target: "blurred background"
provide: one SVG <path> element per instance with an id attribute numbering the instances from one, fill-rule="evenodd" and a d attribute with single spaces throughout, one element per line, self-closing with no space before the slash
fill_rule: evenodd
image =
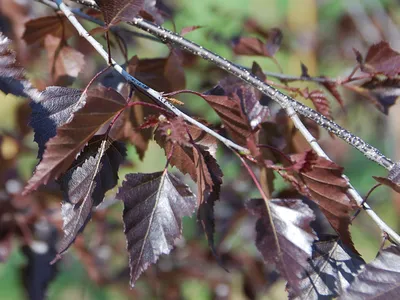
<path id="1" fill-rule="evenodd" d="M 183 237 L 169 256 L 163 257 L 143 274 L 134 289 L 129 289 L 127 259 L 122 221 L 122 204 L 110 202 L 111 206 L 98 210 L 82 236 L 55 267 L 37 267 L 55 253 L 50 249 L 42 249 L 43 242 L 57 237 L 57 230 L 47 227 L 40 218 L 35 218 L 33 228 L 18 227 L 20 239 L 15 239 L 12 234 L 0 242 L 0 299 L 26 299 L 26 290 L 42 286 L 51 278 L 48 288 L 48 299 L 285 299 L 285 283 L 271 266 L 265 265 L 254 244 L 254 219 L 243 208 L 244 200 L 257 195 L 254 185 L 249 184 L 237 158 L 219 148 L 218 160 L 224 173 L 221 201 L 216 204 L 216 244 L 224 266 L 229 272 L 224 270 L 209 251 L 206 240 L 194 217 L 184 220 Z M 300 76 L 302 63 L 307 66 L 309 76 L 346 77 L 357 64 L 353 47 L 365 55 L 369 46 L 382 40 L 388 41 L 393 49 L 400 51 L 400 6 L 398 1 L 380 0 L 210 0 L 195 1 L 179 0 L 165 0 L 158 4 L 170 15 L 164 26 L 179 32 L 182 28 L 195 25 L 201 28 L 187 34 L 187 38 L 243 66 L 250 67 L 255 60 L 265 71 Z M 20 190 L 30 176 L 36 163 L 36 145 L 33 141 L 33 134 L 26 125 L 29 119 L 29 107 L 25 100 L 0 92 L 1 167 L 3 187 L 7 192 Z M 347 89 L 340 89 L 344 103 L 344 111 L 331 96 L 332 117 L 340 124 L 376 147 L 394 160 L 400 160 L 400 106 L 394 105 L 387 116 L 378 111 L 371 101 Z M 386 176 L 386 170 L 367 159 L 339 139 L 332 138 L 321 130 L 321 145 L 332 159 L 344 168 L 354 187 L 364 196 L 376 183 L 372 176 Z M 273 60 L 265 57 L 238 56 L 233 53 L 231 41 L 238 36 L 255 36 L 246 31 L 252 21 L 266 30 L 276 27 L 283 32 L 282 45 Z M 44 5 L 30 1 L 0 0 L 0 29 L 14 39 L 20 48 L 30 52 L 19 39 L 24 31 L 24 21 L 51 13 Z M 361 213 L 354 222 L 351 231 L 356 247 L 367 262 L 374 258 L 382 241 L 381 233 L 365 214 Z M 367 199 L 371 206 L 392 228 L 399 232 L 400 197 L 385 187 L 380 187 Z M 143 160 L 139 159 L 134 147 L 128 146 L 128 165 L 122 168 L 120 179 L 130 172 L 152 172 L 162 170 L 165 164 L 164 151 L 152 141 Z M 209 69 L 210 63 L 198 61 L 194 67 L 185 69 L 187 89 L 203 91 L 217 84 L 220 74 Z M 59 210 L 60 196 L 55 189 L 36 193 L 28 199 L 21 200 L 22 206 L 34 205 L 33 211 L 45 213 Z M 136 55 L 140 58 L 153 58 L 167 55 L 169 50 L 165 45 L 142 39 L 135 39 L 129 50 L 129 57 Z M 199 98 L 184 95 L 180 97 L 188 111 L 204 117 L 210 122 L 217 123 L 219 117 Z M 37 85 L 43 84 L 48 73 L 42 66 L 31 61 L 27 64 L 30 77 L 35 78 Z M 83 87 L 97 64 L 95 60 L 87 65 L 85 74 L 81 74 L 74 86 Z M 31 230 L 39 242 L 36 246 L 24 246 L 24 241 Z M 316 88 L 315 84 L 308 82 L 292 82 L 291 86 Z M 15 23 L 9 15 L 20 13 L 19 23 Z M 277 189 L 284 186 L 283 180 L 277 179 Z M 92 24 L 85 22 L 86 28 L 94 28 Z M 116 53 L 117 62 L 123 58 Z M 308 105 L 313 103 L 298 99 Z M 46 55 L 38 50 L 37 55 Z M 112 192 L 106 197 L 113 198 Z"/>

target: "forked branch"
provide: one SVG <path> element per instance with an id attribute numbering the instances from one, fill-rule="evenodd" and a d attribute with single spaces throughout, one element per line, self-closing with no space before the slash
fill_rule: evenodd
<path id="1" fill-rule="evenodd" d="M 221 68 L 252 85 L 279 103 L 286 111 L 296 126 L 319 156 L 329 159 L 329 158 L 317 142 L 298 117 L 296 113 L 297 112 L 309 118 L 352 145 L 363 153 L 369 158 L 390 170 L 394 164 L 391 160 L 387 158 L 376 149 L 334 122 L 321 115 L 308 107 L 287 96 L 255 77 L 250 72 L 199 46 L 170 31 L 146 21 L 141 18 L 135 18 L 133 24 L 139 28 L 143 29 L 156 36 L 163 41 L 176 44 L 186 50 L 214 63 Z M 62 11 L 77 30 L 81 36 L 85 38 L 107 62 L 111 61 L 112 67 L 122 75 L 125 79 L 142 92 L 151 97 L 169 109 L 178 116 L 182 116 L 187 121 L 197 126 L 206 132 L 215 137 L 230 148 L 237 150 L 244 154 L 249 154 L 248 149 L 240 146 L 213 131 L 182 112 L 170 103 L 158 92 L 139 81 L 128 73 L 112 59 L 99 43 L 85 30 L 68 7 L 60 0 L 56 0 L 58 8 Z M 387 233 L 393 241 L 400 244 L 400 236 L 395 232 L 386 224 L 375 213 L 363 200 L 356 190 L 349 184 L 348 192 L 361 207 L 361 204 L 368 214 L 376 223 L 382 231 Z M 48 0 L 39 0 L 47 4 Z M 86 4 L 87 1 L 78 1 L 78 2 Z"/>

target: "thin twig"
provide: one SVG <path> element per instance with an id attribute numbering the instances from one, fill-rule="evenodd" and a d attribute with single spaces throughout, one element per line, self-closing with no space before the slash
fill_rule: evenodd
<path id="1" fill-rule="evenodd" d="M 281 107 L 285 109 L 295 125 L 303 135 L 309 135 L 306 129 L 297 115 L 296 112 L 312 120 L 325 129 L 342 139 L 361 152 L 368 158 L 374 161 L 389 170 L 394 166 L 394 163 L 377 149 L 350 132 L 346 129 L 307 106 L 284 94 L 273 87 L 262 81 L 247 70 L 208 50 L 186 39 L 179 35 L 159 26 L 145 20 L 137 16 L 131 24 L 148 32 L 158 37 L 163 41 L 176 45 L 215 64 L 220 68 L 225 70 L 253 86 L 278 103 Z M 314 139 L 308 139 L 309 143 L 314 150 L 319 154 L 319 147 Z"/>
<path id="2" fill-rule="evenodd" d="M 187 40 L 182 37 L 163 28 L 146 21 L 141 18 L 135 18 L 133 23 L 140 28 L 144 29 L 165 41 L 178 44 L 187 50 L 217 64 L 221 68 L 230 72 L 234 75 L 253 85 L 265 94 L 269 96 L 279 103 L 287 112 L 292 119 L 296 126 L 319 156 L 329 159 L 315 139 L 309 132 L 297 115 L 296 111 L 310 118 L 329 131 L 342 138 L 361 151 L 359 145 L 363 145 L 362 152 L 369 158 L 389 169 L 394 165 L 392 161 L 384 156 L 377 150 L 335 123 L 293 99 L 283 94 L 272 87 L 264 83 L 247 71 L 240 68 L 223 58 Z M 197 126 L 211 135 L 215 137 L 229 147 L 238 150 L 242 153 L 249 153 L 248 149 L 244 148 L 221 136 L 190 117 L 183 113 L 171 104 L 161 94 L 145 85 L 129 74 L 111 59 L 114 69 L 120 73 L 123 77 L 141 91 L 160 102 L 177 115 L 182 117 L 189 122 Z M 75 17 L 69 8 L 60 0 L 56 0 L 59 8 L 66 16 L 78 31 L 98 52 L 107 62 L 109 59 L 107 53 L 99 43 L 86 31 Z M 363 205 L 363 199 L 351 185 L 347 177 L 344 176 L 349 185 L 348 192 L 358 204 L 363 206 L 368 215 L 372 218 L 382 231 L 388 233 L 395 242 L 400 244 L 400 236 L 395 232 L 382 220 L 376 214 L 365 202 Z M 356 143 L 356 147 L 352 144 Z"/>
<path id="3" fill-rule="evenodd" d="M 101 44 L 90 35 L 83 27 L 76 18 L 70 9 L 60 0 L 56 0 L 58 7 L 62 11 L 79 33 L 83 37 L 91 44 L 107 63 L 110 61 L 114 69 L 136 88 L 142 92 L 166 107 L 176 115 L 184 118 L 185 120 L 201 129 L 216 138 L 228 147 L 239 151 L 244 154 L 249 154 L 249 150 L 220 135 L 211 129 L 210 129 L 201 123 L 187 115 L 174 106 L 158 92 L 149 87 L 128 73 L 110 57 Z"/>
<path id="4" fill-rule="evenodd" d="M 321 114 L 289 96 L 284 94 L 270 85 L 262 81 L 247 70 L 204 48 L 165 28 L 145 20 L 141 17 L 136 17 L 130 24 L 147 32 L 157 37 L 164 42 L 173 44 L 200 57 L 211 62 L 235 76 L 250 84 L 275 101 L 283 107 L 291 117 L 294 124 L 301 132 L 305 127 L 300 125 L 301 121 L 296 114 L 296 112 L 312 120 L 331 133 L 342 139 L 361 152 L 369 159 L 389 170 L 394 166 L 393 162 L 376 148 L 370 145 L 360 138 Z M 73 0 L 76 2 L 96 8 L 94 1 L 90 0 Z M 311 141 L 310 146 L 317 152 L 316 141 Z M 303 131 L 302 134 L 308 134 Z"/>

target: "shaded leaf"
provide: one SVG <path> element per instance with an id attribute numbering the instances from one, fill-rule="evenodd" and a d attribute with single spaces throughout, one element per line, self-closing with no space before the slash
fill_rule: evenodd
<path id="1" fill-rule="evenodd" d="M 198 219 L 203 228 L 212 251 L 216 253 L 214 245 L 214 204 L 219 198 L 220 190 L 223 174 L 217 162 L 214 157 L 216 150 L 216 142 L 215 138 L 207 134 L 195 126 L 185 123 L 182 118 L 174 118 L 161 123 L 157 129 L 155 134 L 155 138 L 158 144 L 164 149 L 167 156 L 170 156 L 170 164 L 177 167 L 184 174 L 188 173 L 197 184 L 197 196 L 199 209 L 198 214 Z"/>
<path id="2" fill-rule="evenodd" d="M 198 219 L 202 226 L 207 238 L 210 248 L 216 256 L 216 252 L 214 242 L 214 232 L 215 228 L 214 219 L 214 205 L 217 200 L 219 200 L 223 174 L 216 160 L 206 151 L 199 148 L 193 147 L 194 161 L 196 168 L 197 177 L 196 181 L 198 189 L 197 198 L 198 196 Z"/>
<path id="3" fill-rule="evenodd" d="M 128 22 L 133 21 L 133 18 L 137 16 L 142 8 L 144 4 L 145 0 L 95 0 L 100 9 L 103 14 L 105 23 L 109 26 L 112 26 L 120 22 Z"/>
<path id="4" fill-rule="evenodd" d="M 265 47 L 266 47 L 268 55 L 269 56 L 271 57 L 275 55 L 275 54 L 279 49 L 280 48 L 283 37 L 283 35 L 280 29 L 278 28 L 273 28 L 269 30 L 268 31 L 268 36 Z"/>
<path id="5" fill-rule="evenodd" d="M 53 83 L 56 85 L 68 85 L 72 84 L 74 80 L 85 66 L 84 55 L 78 51 L 64 43 L 64 41 L 60 38 L 49 35 L 45 39 L 45 45 L 48 55 L 48 60 L 50 63 L 50 73 L 52 77 Z"/>
<path id="6" fill-rule="evenodd" d="M 382 79 L 374 78 L 360 86 L 359 92 L 366 95 L 381 112 L 388 114 L 390 107 L 395 104 L 397 100 L 400 95 L 400 81 L 397 79 Z"/>
<path id="7" fill-rule="evenodd" d="M 196 202 L 190 189 L 166 171 L 149 174 L 128 174 L 116 197 L 124 202 L 124 208 L 123 219 L 124 223 L 129 255 L 130 277 L 131 286 L 133 286 L 142 272 L 147 269 L 149 265 L 156 262 L 161 254 L 169 254 L 177 238 L 181 237 L 181 224 L 183 216 L 190 216 L 193 212 L 196 206 Z"/>
<path id="8" fill-rule="evenodd" d="M 52 16 L 47 16 L 34 19 L 29 21 L 25 23 L 25 29 L 24 33 L 22 37 L 26 42 L 27 44 L 42 43 L 47 35 L 51 35 L 60 39 L 65 40 L 74 35 L 77 32 L 73 26 L 64 15 L 58 15 Z"/>
<path id="9" fill-rule="evenodd" d="M 168 122 L 162 122 L 155 132 L 154 137 L 159 146 L 164 149 L 166 156 L 169 156 L 173 150 L 173 154 L 170 159 L 170 164 L 176 167 L 184 174 L 189 174 L 194 181 L 197 182 L 197 174 L 194 153 L 200 151 L 204 153 L 206 152 L 212 155 L 215 155 L 217 146 L 216 139 L 203 131 L 197 127 L 186 123 L 182 124 L 179 118 L 173 118 L 168 120 Z M 176 133 L 172 134 L 172 131 L 175 127 L 179 132 L 183 131 L 178 126 L 185 126 L 189 135 L 184 132 L 182 136 Z M 162 132 L 170 133 L 168 139 Z M 173 139 L 174 134 L 178 136 L 178 140 Z M 175 123 L 172 127 L 171 123 Z"/>
<path id="10" fill-rule="evenodd" d="M 269 209 L 266 208 L 266 204 L 263 199 L 252 199 L 246 203 L 246 207 L 251 213 L 259 218 L 256 224 L 256 246 L 261 253 L 266 263 L 275 263 L 281 274 L 288 282 L 288 283 L 296 292 L 300 292 L 300 275 L 303 269 L 307 267 L 308 263 L 308 259 L 312 256 L 312 243 L 316 237 L 310 226 L 315 217 L 311 209 L 299 199 L 290 199 L 286 200 L 280 199 L 273 199 L 268 201 Z"/>
<path id="11" fill-rule="evenodd" d="M 232 138 L 235 142 L 241 145 L 245 145 L 247 138 L 251 133 L 251 128 L 246 117 L 242 111 L 240 104 L 240 100 L 238 97 L 230 98 L 226 95 L 224 90 L 219 85 L 212 90 L 204 94 L 199 94 L 202 98 L 206 100 L 209 105 L 214 109 L 221 119 L 228 132 Z"/>
<path id="12" fill-rule="evenodd" d="M 369 48 L 365 59 L 360 66 L 362 71 L 372 74 L 381 74 L 385 75 L 389 77 L 393 77 L 400 73 L 400 54 L 392 49 L 388 43 L 384 41 L 382 41 L 373 45 Z"/>
<path id="13" fill-rule="evenodd" d="M 192 143 L 191 142 L 191 138 L 189 135 L 189 130 L 186 123 L 182 117 L 178 117 L 174 118 L 169 120 L 170 121 L 160 122 L 157 130 L 162 137 L 168 142 L 177 143 L 182 146 L 191 147 Z"/>
<path id="14" fill-rule="evenodd" d="M 16 61 L 16 54 L 11 48 L 11 42 L 0 30 L 0 89 L 3 93 L 7 94 L 11 94 L 22 97 L 27 97 L 32 96 L 36 94 L 36 90 L 32 88 L 30 82 L 26 79 L 23 68 L 18 65 Z"/>
<path id="15" fill-rule="evenodd" d="M 290 299 L 331 299 L 337 297 L 342 294 L 345 289 L 352 283 L 355 277 L 359 272 L 364 263 L 361 257 L 353 253 L 345 246 L 341 242 L 338 237 L 329 235 L 321 237 L 319 241 L 315 241 L 313 247 L 313 254 L 312 259 L 309 259 L 307 268 L 304 271 L 300 285 L 301 287 L 301 293 L 298 297 L 291 295 Z"/>
<path id="16" fill-rule="evenodd" d="M 265 43 L 259 39 L 254 37 L 240 37 L 234 40 L 233 41 L 233 52 L 238 55 L 245 55 L 260 56 L 273 57 L 280 47 L 282 40 L 283 36 L 281 31 L 277 28 L 273 28 L 268 31 L 268 37 Z"/>
<path id="17" fill-rule="evenodd" d="M 110 143 L 105 136 L 98 136 L 93 138 L 75 162 L 73 166 L 60 178 L 60 182 L 63 193 L 62 213 L 64 222 L 63 228 L 64 232 L 64 236 L 58 246 L 58 256 L 66 251 L 75 239 L 78 233 L 82 231 L 87 223 L 90 219 L 92 209 L 103 201 L 105 193 L 116 185 L 118 181 L 118 169 L 126 154 L 126 150 L 123 144 L 119 142 Z"/>
<path id="18" fill-rule="evenodd" d="M 337 85 L 333 83 L 329 82 L 324 82 L 322 84 L 336 100 L 338 102 L 342 109 L 344 109 L 344 101 L 340 93 L 339 93 Z"/>
<path id="19" fill-rule="evenodd" d="M 321 157 L 317 157 L 312 151 L 307 151 L 306 153 L 293 155 L 291 156 L 302 180 L 308 189 L 310 199 L 317 203 L 321 210 L 340 237 L 343 243 L 355 253 L 358 254 L 352 241 L 349 229 L 350 223 L 350 218 L 349 213 L 354 209 L 356 205 L 346 194 L 348 187 L 347 181 L 342 176 L 343 172 L 343 168 Z"/>
<path id="20" fill-rule="evenodd" d="M 135 55 L 128 63 L 130 71 L 130 74 L 134 76 L 147 85 L 155 89 L 166 93 L 184 89 L 185 87 L 185 76 L 181 60 L 175 51 L 171 51 L 168 57 L 164 58 L 142 59 L 138 59 Z"/>
<path id="21" fill-rule="evenodd" d="M 57 132 L 57 128 L 65 124 L 70 119 L 73 114 L 84 106 L 85 100 L 81 99 L 82 93 L 80 90 L 62 87 L 52 87 L 48 87 L 39 94 L 36 101 L 31 101 L 30 105 L 32 112 L 29 124 L 33 129 L 35 134 L 34 139 L 39 146 L 38 157 L 41 160 L 43 154 L 45 149 L 45 145 L 49 139 L 55 136 Z"/>
<path id="22" fill-rule="evenodd" d="M 23 284 L 28 296 L 32 300 L 40 300 L 46 298 L 47 290 L 49 283 L 53 280 L 57 273 L 58 269 L 58 264 L 49 264 L 56 254 L 57 229 L 45 221 L 42 221 L 35 224 L 34 228 L 34 232 L 36 239 L 32 240 L 30 244 L 22 246 L 22 252 L 25 257 L 27 262 L 21 270 L 21 275 Z"/>
<path id="23" fill-rule="evenodd" d="M 257 38 L 253 37 L 241 37 L 232 41 L 233 45 L 233 52 L 238 55 L 263 56 L 269 56 L 269 55 L 263 41 Z"/>
<path id="24" fill-rule="evenodd" d="M 389 172 L 387 178 L 383 177 L 373 176 L 373 178 L 382 184 L 388 186 L 398 193 L 400 193 L 400 163 L 398 162 L 394 164 L 394 165 Z"/>
<path id="25" fill-rule="evenodd" d="M 60 174 L 67 170 L 88 141 L 105 125 L 107 125 L 119 112 L 125 108 L 125 99 L 118 93 L 114 90 L 101 87 L 88 91 L 85 98 L 85 106 L 74 114 L 71 122 L 65 124 L 57 129 L 57 135 L 49 140 L 46 144 L 46 149 L 43 155 L 42 161 L 37 166 L 34 174 L 29 181 L 24 191 L 26 193 L 36 189 L 42 184 L 46 184 L 49 180 L 58 178 Z"/>
<path id="26" fill-rule="evenodd" d="M 385 249 L 381 250 L 376 259 L 374 259 L 371 263 L 367 264 L 360 274 L 356 278 L 347 290 L 341 295 L 340 299 L 379 299 L 383 300 L 390 299 L 397 299 L 400 292 L 400 247 L 396 245 L 393 245 Z"/>

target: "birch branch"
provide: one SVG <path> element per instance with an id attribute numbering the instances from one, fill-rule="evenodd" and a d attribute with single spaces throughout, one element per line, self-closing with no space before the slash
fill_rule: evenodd
<path id="1" fill-rule="evenodd" d="M 158 38 L 165 43 L 173 44 L 216 65 L 253 86 L 279 104 L 291 116 L 295 126 L 300 130 L 305 126 L 300 126 L 301 120 L 296 116 L 296 112 L 305 117 L 310 119 L 326 130 L 343 140 L 362 153 L 369 159 L 379 164 L 390 171 L 395 164 L 389 158 L 384 155 L 376 148 L 366 142 L 346 129 L 312 109 L 289 96 L 284 94 L 278 90 L 257 78 L 246 69 L 233 63 L 193 42 L 186 39 L 178 34 L 160 26 L 147 21 L 140 17 L 136 17 L 130 24 L 145 31 Z M 98 8 L 96 4 L 93 0 L 72 0 L 75 2 L 94 8 Z M 311 147 L 317 152 L 317 145 L 314 149 L 315 142 L 311 140 L 310 143 Z"/>
<path id="2" fill-rule="evenodd" d="M 304 105 L 278 91 L 274 88 L 264 83 L 244 69 L 235 65 L 223 58 L 191 42 L 176 34 L 161 27 L 145 21 L 141 18 L 135 18 L 133 22 L 139 27 L 158 37 L 163 41 L 181 45 L 184 49 L 202 57 L 207 60 L 214 62 L 220 67 L 249 83 L 279 103 L 285 110 L 316 153 L 320 156 L 330 160 L 326 154 L 298 117 L 295 111 L 300 112 L 305 110 L 315 118 L 310 118 L 326 129 L 323 123 L 329 121 L 335 126 L 351 135 L 351 141 L 357 139 L 370 147 L 366 155 L 369 159 L 380 157 L 377 162 L 387 168 L 394 165 L 389 159 L 384 156 L 377 150 L 338 125 Z M 178 116 L 182 116 L 186 120 L 196 126 L 215 137 L 230 148 L 235 149 L 245 154 L 249 154 L 249 150 L 234 143 L 228 139 L 219 135 L 205 126 L 182 112 L 170 103 L 158 92 L 139 81 L 128 73 L 112 59 L 99 43 L 85 30 L 68 7 L 60 0 L 55 0 L 59 9 L 64 13 L 71 23 L 77 30 L 96 50 L 104 59 L 107 62 L 111 61 L 113 68 L 123 76 L 126 80 L 132 84 L 142 92 L 151 97 L 165 106 Z M 366 212 L 374 221 L 382 231 L 387 233 L 396 244 L 400 244 L 400 236 L 393 230 L 366 204 L 358 193 L 352 186 L 346 176 L 342 176 L 347 180 L 349 187 L 347 191 L 358 204 L 363 207 Z M 42 2 L 48 2 L 45 0 L 38 0 Z M 80 1 L 78 2 L 85 2 L 88 0 Z"/>

